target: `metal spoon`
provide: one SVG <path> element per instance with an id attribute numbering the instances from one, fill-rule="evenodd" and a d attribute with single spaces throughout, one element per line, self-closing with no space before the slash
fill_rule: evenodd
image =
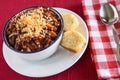
<path id="1" fill-rule="evenodd" d="M 105 3 L 107 4 L 103 4 L 100 9 L 100 16 L 101 20 L 104 24 L 111 25 L 114 39 L 117 46 L 117 54 L 119 57 L 120 59 L 120 48 L 119 39 L 117 35 L 116 31 L 114 27 L 114 25 L 118 20 L 119 19 L 117 11 L 115 7 L 111 4 Z"/>

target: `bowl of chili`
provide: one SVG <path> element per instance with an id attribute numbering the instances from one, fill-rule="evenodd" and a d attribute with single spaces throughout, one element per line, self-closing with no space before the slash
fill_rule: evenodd
<path id="1" fill-rule="evenodd" d="M 33 6 L 35 7 L 30 7 L 22 10 L 17 13 L 8 20 L 4 27 L 3 34 L 3 39 L 6 45 L 15 53 L 25 59 L 30 60 L 41 60 L 46 58 L 50 56 L 55 53 L 56 50 L 57 52 L 58 47 L 62 37 L 64 25 L 64 23 L 60 13 L 54 9 L 50 7 L 40 6 Z"/>

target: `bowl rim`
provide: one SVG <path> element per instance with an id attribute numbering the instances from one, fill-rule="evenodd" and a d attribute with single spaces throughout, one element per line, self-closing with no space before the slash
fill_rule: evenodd
<path id="1" fill-rule="evenodd" d="M 17 12 L 12 16 L 11 16 L 5 24 L 3 29 L 2 32 L 2 36 L 3 40 L 7 46 L 8 47 L 12 50 L 19 53 L 28 54 L 29 53 L 30 54 L 37 53 L 41 51 L 43 51 L 53 45 L 60 37 L 63 33 L 64 29 L 64 23 L 63 19 L 61 15 L 58 11 L 51 7 L 47 6 L 30 6 L 32 7 L 28 7 L 21 10 Z M 26 11 L 24 10 L 28 10 L 32 8 L 38 8 L 39 7 L 48 8 L 54 12 L 56 14 L 57 14 L 60 19 L 61 24 L 61 28 L 59 29 L 61 29 L 58 34 L 58 35 L 54 41 L 55 42 L 53 42 L 46 47 L 44 48 L 33 51 L 29 52 L 24 52 L 16 49 L 12 47 L 11 47 L 6 38 L 6 34 L 5 31 L 11 19 L 15 17 L 15 16 L 21 12 Z"/>

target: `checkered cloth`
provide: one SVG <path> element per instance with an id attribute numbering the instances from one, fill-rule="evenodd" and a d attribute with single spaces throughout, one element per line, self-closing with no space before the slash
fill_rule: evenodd
<path id="1" fill-rule="evenodd" d="M 120 63 L 117 58 L 115 54 L 117 53 L 117 50 L 115 42 L 113 36 L 112 32 L 112 28 L 109 26 L 104 25 L 101 21 L 100 18 L 99 14 L 100 6 L 105 3 L 109 3 L 113 4 L 117 9 L 120 17 L 120 0 L 83 0 L 82 3 L 84 13 L 85 17 L 85 20 L 88 26 L 89 33 L 90 37 L 90 45 L 92 57 L 95 63 L 96 68 L 99 79 L 103 79 L 118 78 L 120 79 Z M 117 33 L 119 36 L 120 38 L 120 20 L 113 26 L 115 26 Z"/>

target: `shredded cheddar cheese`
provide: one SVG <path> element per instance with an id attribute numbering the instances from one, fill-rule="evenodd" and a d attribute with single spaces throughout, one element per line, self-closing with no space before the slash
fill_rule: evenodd
<path id="1" fill-rule="evenodd" d="M 24 32 L 25 32 L 24 37 L 35 37 L 39 36 L 40 33 L 43 28 L 46 27 L 46 23 L 44 17 L 43 19 L 43 15 L 42 12 L 43 14 L 42 7 L 40 12 L 40 9 L 35 9 L 34 11 L 26 13 L 26 14 L 21 15 L 19 20 L 18 21 L 19 24 L 22 24 L 27 25 L 25 27 L 21 26 L 23 27 L 21 31 Z"/>

